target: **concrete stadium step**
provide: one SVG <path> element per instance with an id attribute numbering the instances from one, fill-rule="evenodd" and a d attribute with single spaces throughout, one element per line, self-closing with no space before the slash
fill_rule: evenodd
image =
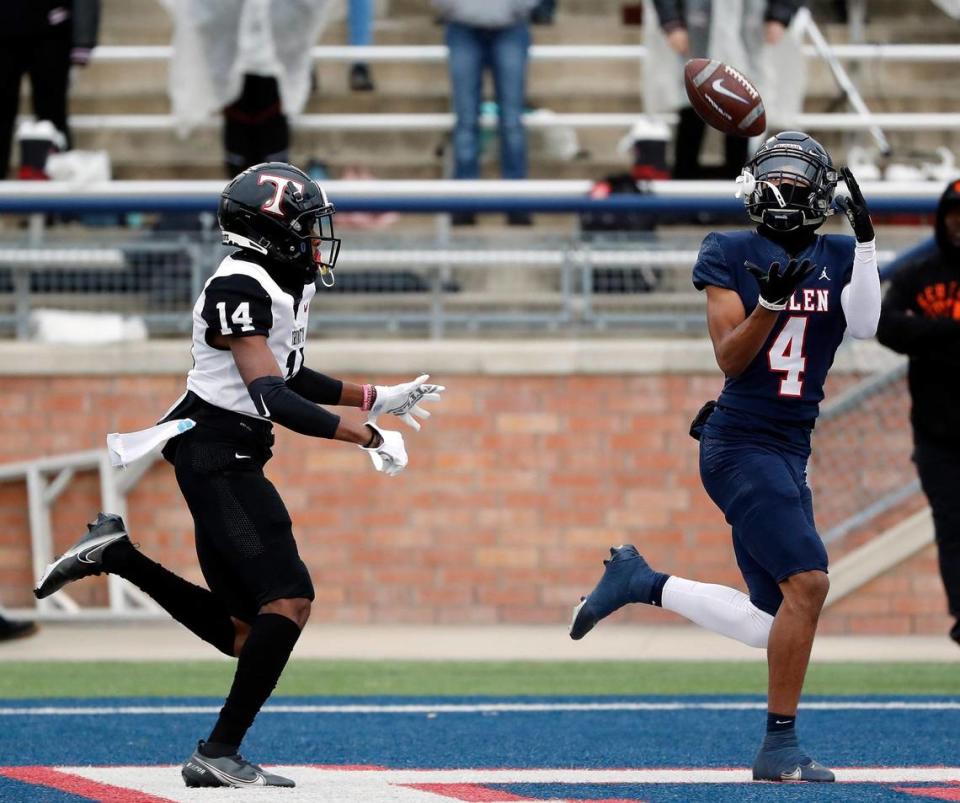
<path id="1" fill-rule="evenodd" d="M 439 112 L 449 109 L 449 86 L 445 64 L 392 63 L 372 66 L 378 91 L 364 95 L 348 92 L 346 64 L 317 64 L 319 86 L 306 111 L 313 113 Z M 551 62 L 530 65 L 530 104 L 560 112 L 627 111 L 642 109 L 642 66 L 627 62 Z M 295 132 L 294 158 L 303 161 L 317 153 L 336 170 L 349 164 L 366 163 L 382 177 L 435 177 L 441 174 L 441 163 L 434 151 L 445 135 L 435 132 Z M 169 132 L 80 132 L 78 146 L 106 148 L 112 153 L 116 175 L 123 177 L 221 176 L 219 132 L 203 131 L 184 143 Z M 94 63 L 80 75 L 71 97 L 74 114 L 119 113 L 168 114 L 167 69 L 163 62 Z M 869 64 L 860 69 L 858 80 L 870 107 L 877 111 L 953 111 L 960 85 L 944 79 L 946 67 L 938 64 Z M 621 0 L 560 0 L 555 26 L 532 28 L 535 43 L 642 43 L 642 29 L 621 24 Z M 960 28 L 930 5 L 905 9 L 900 1 L 873 0 L 867 32 L 867 41 L 955 41 Z M 157 0 L 104 0 L 103 44 L 169 44 L 172 30 L 169 15 Z M 379 44 L 425 44 L 442 42 L 443 30 L 424 0 L 380 0 L 374 38 Z M 620 168 L 614 148 L 622 130 L 580 130 L 580 144 L 590 155 L 584 160 L 559 164 L 539 156 L 536 135 L 531 136 L 531 171 L 532 175 L 594 177 Z M 839 94 L 824 64 L 812 60 L 806 110 L 819 111 L 830 109 Z M 946 142 L 956 146 L 957 135 L 950 133 L 890 134 L 896 148 L 927 148 Z M 830 22 L 829 4 L 818 4 L 822 29 L 832 42 L 848 42 L 849 28 Z M 332 17 L 321 36 L 322 43 L 341 44 L 347 41 L 342 7 Z M 867 135 L 820 133 L 820 138 L 834 150 L 852 142 L 870 143 Z M 707 144 L 708 155 L 714 153 L 715 144 Z"/>

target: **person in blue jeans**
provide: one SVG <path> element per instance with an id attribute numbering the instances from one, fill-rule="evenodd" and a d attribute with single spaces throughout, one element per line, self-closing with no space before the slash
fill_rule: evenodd
<path id="1" fill-rule="evenodd" d="M 348 28 L 349 44 L 353 46 L 369 46 L 372 42 L 372 28 L 374 16 L 374 0 L 348 0 Z M 356 61 L 351 66 L 349 82 L 352 91 L 371 91 L 375 88 L 368 64 L 363 61 Z"/>
<path id="2" fill-rule="evenodd" d="M 846 331 L 860 340 L 874 337 L 880 313 L 880 287 L 874 231 L 865 200 L 848 168 L 836 172 L 829 154 L 810 136 L 793 130 L 771 137 L 747 164 L 739 178 L 745 206 L 756 230 L 711 233 L 704 239 L 693 272 L 693 285 L 707 292 L 707 322 L 718 365 L 726 377 L 719 400 L 705 404 L 690 430 L 700 442 L 700 474 L 705 489 L 731 526 L 734 553 L 749 593 L 654 571 L 632 544 L 613 548 L 600 583 L 575 608 L 569 635 L 579 640 L 602 619 L 627 603 L 645 603 L 671 610 L 712 631 L 767 650 L 769 673 L 766 733 L 753 764 L 754 780 L 832 782 L 835 773 L 814 761 L 800 745 L 794 723 L 819 617 L 829 589 L 827 552 L 816 528 L 806 473 L 811 433 L 819 412 L 825 379 Z M 833 210 L 835 188 L 842 179 L 848 193 L 836 201 L 849 218 L 855 237 L 815 232 Z"/>
<path id="3" fill-rule="evenodd" d="M 500 141 L 501 176 L 507 179 L 521 179 L 527 177 L 527 142 L 522 119 L 526 92 L 527 56 L 530 43 L 529 16 L 539 0 L 433 0 L 434 7 L 440 12 L 446 26 L 445 40 L 449 50 L 449 66 L 453 108 L 456 119 L 453 135 L 454 177 L 458 179 L 474 179 L 480 176 L 480 108 L 482 97 L 482 79 L 485 68 L 492 72 L 498 110 L 498 130 Z M 525 225 L 531 223 L 528 213 L 508 214 L 510 224 Z M 473 215 L 458 215 L 453 218 L 456 223 L 473 223 Z"/>

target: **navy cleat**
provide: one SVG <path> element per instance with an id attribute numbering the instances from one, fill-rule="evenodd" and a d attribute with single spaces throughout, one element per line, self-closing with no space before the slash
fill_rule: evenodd
<path id="1" fill-rule="evenodd" d="M 69 583 L 87 576 L 98 575 L 104 571 L 102 561 L 103 553 L 108 546 L 119 541 L 130 543 L 123 520 L 119 515 L 100 513 L 95 521 L 87 525 L 88 531 L 79 541 L 48 566 L 34 591 L 36 598 L 42 599 L 51 595 Z"/>
<path id="2" fill-rule="evenodd" d="M 293 780 L 269 772 L 245 759 L 239 754 L 215 758 L 205 756 L 201 751 L 202 740 L 192 755 L 182 767 L 181 774 L 187 787 L 227 787 L 238 788 L 260 786 L 287 787 L 296 787 Z"/>
<path id="3" fill-rule="evenodd" d="M 835 782 L 835 775 L 831 770 L 819 764 L 804 753 L 800 748 L 794 733 L 784 734 L 782 738 L 774 738 L 772 734 L 768 734 L 756 757 L 753 767 L 753 780 L 758 781 L 767 781 L 784 782 L 793 781 L 816 782 Z"/>
<path id="4" fill-rule="evenodd" d="M 628 603 L 636 602 L 659 605 L 659 600 L 654 600 L 654 595 L 659 593 L 667 576 L 652 569 L 634 546 L 629 544 L 610 548 L 611 557 L 604 561 L 605 569 L 603 576 L 590 594 L 582 599 L 574 609 L 570 629 L 570 637 L 575 640 L 581 639 L 600 621 Z"/>

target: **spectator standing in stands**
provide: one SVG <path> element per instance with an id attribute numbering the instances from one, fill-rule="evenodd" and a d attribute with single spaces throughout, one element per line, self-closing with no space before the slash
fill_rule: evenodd
<path id="1" fill-rule="evenodd" d="M 163 0 L 175 21 L 174 54 L 169 75 L 174 114 L 184 135 L 215 111 L 222 111 L 226 174 L 232 176 L 253 165 L 268 161 L 288 161 L 290 134 L 288 115 L 300 113 L 310 92 L 311 50 L 326 19 L 330 0 Z"/>
<path id="2" fill-rule="evenodd" d="M 877 336 L 879 341 L 895 351 L 909 356 L 908 382 L 912 401 L 911 418 L 914 436 L 914 457 L 923 490 L 932 509 L 941 576 L 946 590 L 949 612 L 957 620 L 949 636 L 960 645 L 960 464 L 960 431 L 957 426 L 956 414 L 960 390 L 960 180 L 951 183 L 941 197 L 936 218 L 935 247 L 917 251 L 895 272 L 884 299 Z"/>
<path id="3" fill-rule="evenodd" d="M 25 74 L 30 76 L 33 110 L 37 120 L 49 120 L 65 137 L 69 148 L 70 137 L 67 121 L 67 95 L 71 65 L 86 66 L 97 40 L 101 0 L 1 0 L 0 5 L 0 156 L 2 160 L 1 179 L 6 176 L 9 165 L 13 130 L 18 111 L 21 80 Z"/>
<path id="4" fill-rule="evenodd" d="M 372 29 L 375 10 L 374 0 L 349 0 L 348 7 L 348 20 L 349 44 L 353 46 L 369 46 L 372 42 Z M 352 63 L 349 80 L 350 88 L 354 91 L 371 91 L 375 89 L 368 64 L 362 60 Z"/>
<path id="5" fill-rule="evenodd" d="M 648 49 L 647 67 L 644 71 L 645 110 L 649 113 L 679 112 L 673 175 L 677 179 L 716 178 L 735 178 L 747 160 L 749 140 L 735 136 L 725 136 L 724 163 L 718 170 L 707 170 L 700 165 L 700 153 L 706 125 L 688 104 L 682 85 L 682 64 L 688 59 L 700 57 L 714 58 L 741 69 L 759 84 L 765 103 L 769 106 L 777 93 L 791 94 L 789 84 L 803 80 L 802 56 L 798 57 L 789 71 L 777 70 L 776 79 L 765 83 L 762 79 L 767 71 L 763 63 L 764 45 L 779 45 L 790 22 L 803 4 L 800 0 L 644 0 L 645 39 Z M 773 116 L 767 108 L 768 120 Z"/>
<path id="6" fill-rule="evenodd" d="M 529 17 L 539 0 L 433 0 L 433 5 L 440 13 L 446 26 L 445 40 L 449 50 L 449 67 L 453 107 L 456 119 L 453 135 L 454 177 L 458 179 L 479 178 L 480 115 L 483 70 L 488 66 L 492 73 L 498 110 L 501 174 L 505 179 L 521 179 L 527 176 L 527 145 L 522 116 L 525 102 L 527 57 L 530 42 Z M 513 212 L 508 215 L 508 223 L 516 225 L 530 225 L 529 213 Z M 454 215 L 454 223 L 472 223 L 473 215 Z"/>

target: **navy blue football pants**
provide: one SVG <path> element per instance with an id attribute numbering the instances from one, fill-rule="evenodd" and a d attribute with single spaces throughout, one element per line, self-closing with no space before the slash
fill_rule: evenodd
<path id="1" fill-rule="evenodd" d="M 797 573 L 813 570 L 827 571 L 828 559 L 825 547 L 815 527 L 811 492 L 806 483 L 806 457 L 786 452 L 766 443 L 721 439 L 704 434 L 700 442 L 700 472 L 704 488 L 731 525 L 736 559 L 754 606 L 775 616 L 783 598 L 778 583 Z"/>

